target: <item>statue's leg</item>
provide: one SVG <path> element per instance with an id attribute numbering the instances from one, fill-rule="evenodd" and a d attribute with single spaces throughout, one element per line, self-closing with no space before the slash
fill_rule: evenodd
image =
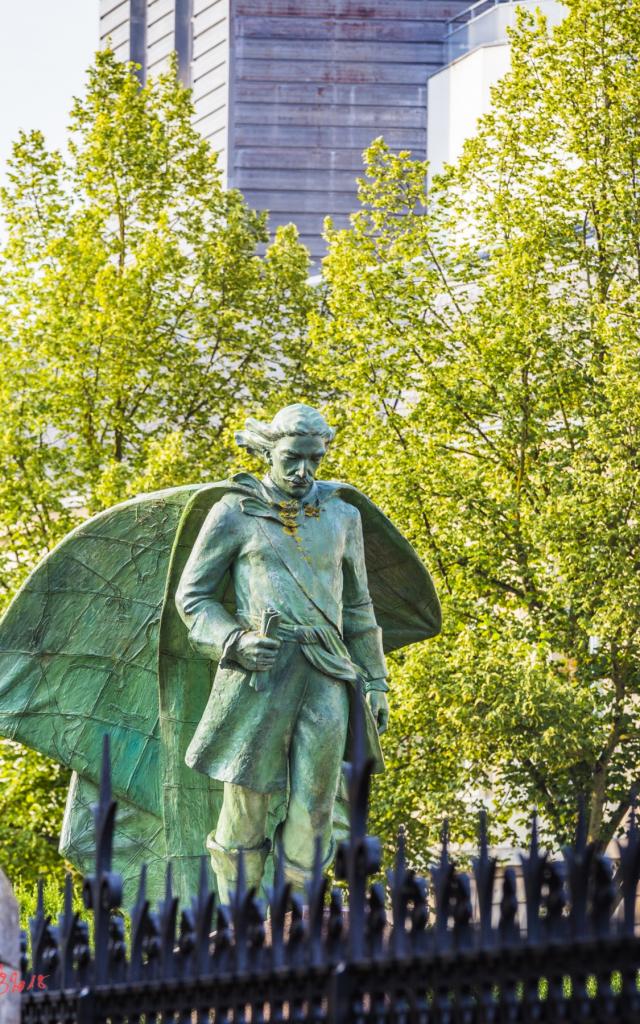
<path id="1" fill-rule="evenodd" d="M 220 902 L 226 905 L 230 903 L 237 884 L 239 851 L 242 850 L 247 888 L 259 888 L 262 879 L 266 857 L 271 846 L 265 836 L 270 794 L 263 794 L 232 783 L 225 782 L 222 807 L 215 833 L 209 833 L 206 844 L 211 856 L 212 867 L 216 877 Z"/>
<path id="2" fill-rule="evenodd" d="M 329 678 L 312 669 L 294 730 L 290 756 L 290 794 L 286 819 L 282 828 L 282 839 L 286 878 L 299 890 L 303 890 L 313 866 L 316 837 L 320 837 L 323 866 L 328 866 L 335 852 L 332 836 L 333 809 L 340 776 L 348 723 L 349 707 L 347 684 Z"/>

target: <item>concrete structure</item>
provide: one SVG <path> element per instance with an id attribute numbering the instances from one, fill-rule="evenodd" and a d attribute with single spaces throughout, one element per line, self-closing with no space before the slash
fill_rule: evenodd
<path id="1" fill-rule="evenodd" d="M 362 170 L 361 151 L 381 133 L 395 150 L 408 149 L 419 159 L 426 155 L 426 82 L 429 75 L 446 63 L 444 41 L 449 21 L 468 5 L 464 0 L 167 0 L 100 0 L 102 45 L 110 37 L 119 57 L 138 60 L 147 76 L 159 71 L 171 51 L 177 49 L 182 79 L 193 86 L 197 125 L 220 153 L 228 185 L 240 188 L 253 208 L 270 210 L 270 226 L 294 221 L 316 261 L 323 254 L 322 221 L 330 214 L 338 227 L 348 225 L 348 214 L 357 208 L 355 179 Z"/>
<path id="2" fill-rule="evenodd" d="M 510 49 L 507 30 L 515 21 L 517 7 L 541 10 L 551 25 L 558 24 L 566 14 L 566 8 L 557 0 L 480 0 L 463 11 L 449 24 L 444 46 L 447 65 L 430 76 L 428 84 L 428 113 L 427 150 L 431 176 L 441 170 L 445 162 L 453 162 L 460 154 L 464 141 L 474 134 L 478 118 L 490 108 L 491 88 L 510 67 Z"/>
<path id="3" fill-rule="evenodd" d="M 12 990 L 20 974 L 20 942 L 18 905 L 11 886 L 4 873 L 0 869 L 0 1024 L 20 1024 L 20 993 Z"/>

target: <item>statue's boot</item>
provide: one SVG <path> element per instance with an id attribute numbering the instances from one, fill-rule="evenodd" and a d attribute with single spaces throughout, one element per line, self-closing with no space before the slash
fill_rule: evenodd
<path id="1" fill-rule="evenodd" d="M 226 906 L 231 904 L 237 888 L 238 874 L 239 848 L 227 849 L 220 845 L 214 838 L 214 833 L 209 833 L 205 844 L 210 853 L 212 867 L 216 877 L 219 903 Z M 258 848 L 242 848 L 246 889 L 254 888 L 258 891 L 262 880 L 266 859 L 269 853 L 271 845 L 270 840 L 266 839 Z"/>

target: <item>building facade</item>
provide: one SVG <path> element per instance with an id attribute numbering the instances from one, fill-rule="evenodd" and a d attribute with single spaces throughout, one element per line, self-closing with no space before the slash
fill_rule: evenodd
<path id="1" fill-rule="evenodd" d="M 348 215 L 357 207 L 356 178 L 362 171 L 362 151 L 381 134 L 395 151 L 405 149 L 424 159 L 427 146 L 426 79 L 447 63 L 445 40 L 451 29 L 450 21 L 469 5 L 466 0 L 119 0 L 100 0 L 100 44 L 110 42 L 119 57 L 139 62 L 143 79 L 160 71 L 175 49 L 182 80 L 193 88 L 196 126 L 218 151 L 227 185 L 241 189 L 251 207 L 269 210 L 271 228 L 293 221 L 316 263 L 323 254 L 322 223 L 328 214 L 339 228 L 348 224 Z"/>
<path id="2" fill-rule="evenodd" d="M 427 155 L 430 165 L 430 175 L 438 173 L 446 162 L 453 162 L 459 157 L 465 140 L 474 134 L 479 116 L 488 111 L 491 101 L 491 89 L 510 68 L 511 56 L 508 31 L 515 24 L 517 7 L 542 12 L 550 26 L 557 25 L 566 15 L 567 9 L 560 0 L 477 0 L 448 23 L 444 39 L 444 66 L 431 75 L 428 82 Z"/>

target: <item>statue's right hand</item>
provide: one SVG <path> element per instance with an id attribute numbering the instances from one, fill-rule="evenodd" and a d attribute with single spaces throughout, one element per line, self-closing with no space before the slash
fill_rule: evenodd
<path id="1" fill-rule="evenodd" d="M 274 666 L 278 651 L 281 645 L 281 641 L 271 637 L 265 637 L 254 631 L 248 631 L 240 636 L 236 642 L 233 658 L 244 668 L 253 671 L 268 671 Z"/>

